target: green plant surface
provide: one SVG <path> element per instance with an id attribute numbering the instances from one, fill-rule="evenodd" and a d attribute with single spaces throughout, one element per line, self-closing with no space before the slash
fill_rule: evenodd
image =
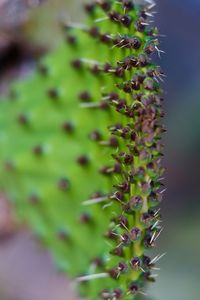
<path id="1" fill-rule="evenodd" d="M 107 182 L 97 171 L 94 178 L 94 172 L 100 168 L 102 162 L 98 161 L 99 150 L 93 146 L 93 142 L 88 139 L 93 130 L 90 112 L 79 108 L 80 104 L 78 96 L 85 87 L 78 74 L 72 70 L 66 72 L 70 59 L 70 52 L 68 53 L 65 43 L 56 54 L 59 60 L 53 56 L 46 58 L 42 64 L 48 66 L 49 74 L 43 75 L 39 73 L 34 75 L 26 83 L 22 82 L 15 85 L 16 99 L 1 103 L 2 112 L 7 110 L 10 114 L 1 114 L 1 152 L 2 166 L 1 185 L 5 188 L 15 202 L 21 216 L 26 218 L 33 226 L 37 233 L 48 246 L 55 248 L 55 252 L 66 271 L 69 267 L 74 274 L 78 274 L 75 266 L 70 266 L 71 254 L 73 258 L 77 249 L 77 269 L 82 271 L 82 258 L 77 245 L 81 244 L 82 251 L 86 248 L 85 255 L 90 256 L 94 249 L 88 249 L 88 239 L 90 235 L 93 239 L 93 231 L 98 235 L 92 224 L 83 226 L 79 219 L 82 213 L 94 214 L 93 219 L 104 219 L 104 214 L 101 209 L 85 207 L 81 205 L 81 201 L 89 199 L 93 192 L 106 189 Z M 70 230 L 73 234 L 72 241 L 77 236 L 75 249 L 66 252 L 65 230 L 70 242 Z M 61 93 L 58 99 L 51 99 L 48 95 L 48 90 L 55 86 Z M 77 159 L 83 155 L 88 155 L 89 162 L 88 166 L 82 166 L 77 163 Z M 93 112 L 95 120 L 99 120 L 99 124 L 105 122 L 106 113 Z M 69 188 L 59 188 L 59 182 L 62 178 L 69 181 Z M 101 254 L 102 242 L 99 238 L 99 244 L 94 243 Z M 91 75 L 84 81 L 91 83 L 93 79 Z M 37 153 L 39 146 L 43 149 L 43 153 Z M 81 82 L 74 88 L 76 80 Z M 76 227 L 80 227 L 82 231 L 81 235 Z M 71 125 L 73 128 L 68 131 L 67 126 Z M 68 82 L 69 78 L 73 79 L 74 83 Z M 63 232 L 63 236 L 59 242 L 59 236 Z M 22 121 L 23 117 L 27 118 L 27 122 Z M 66 97 L 70 90 L 70 98 Z M 90 126 L 85 126 L 89 120 Z M 41 85 L 41 89 L 34 88 Z M 69 262 L 65 258 L 69 256 Z"/>
<path id="2" fill-rule="evenodd" d="M 1 187 L 7 193 L 15 204 L 20 217 L 28 222 L 45 245 L 50 248 L 60 270 L 65 271 L 82 283 L 80 287 L 81 294 L 93 299 L 139 299 L 144 293 L 146 282 L 155 280 L 151 272 L 159 256 L 153 259 L 146 256 L 146 249 L 153 247 L 161 231 L 159 206 L 163 190 L 161 180 L 163 169 L 161 165 L 162 147 L 160 140 L 163 127 L 160 123 L 163 112 L 161 106 L 161 90 L 159 82 L 163 75 L 161 69 L 152 63 L 150 56 L 155 52 L 161 53 L 158 47 L 158 29 L 149 27 L 148 22 L 152 5 L 133 5 L 132 1 L 113 1 L 101 1 L 85 6 L 88 16 L 88 22 L 84 25 L 69 23 L 63 26 L 64 43 L 38 65 L 38 71 L 25 82 L 19 82 L 14 85 L 12 99 L 0 102 L 0 133 Z"/>

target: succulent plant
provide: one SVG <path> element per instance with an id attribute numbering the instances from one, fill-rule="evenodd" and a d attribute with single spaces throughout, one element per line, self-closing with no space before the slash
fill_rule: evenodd
<path id="1" fill-rule="evenodd" d="M 153 16 L 151 10 L 154 5 L 151 0 L 142 5 L 129 0 L 100 0 L 84 6 L 89 18 L 85 24 L 70 23 L 63 25 L 64 43 L 39 63 L 37 71 L 24 82 L 19 82 L 14 85 L 11 98 L 0 103 L 0 135 L 1 187 L 15 204 L 20 217 L 28 222 L 45 245 L 50 248 L 59 269 L 65 271 L 80 282 L 80 293 L 92 299 L 140 299 L 147 281 L 154 281 L 153 271 L 156 263 L 161 257 L 150 258 L 146 253 L 146 249 L 152 248 L 161 232 L 159 205 L 161 201 L 163 191 L 162 176 L 164 170 L 161 164 L 163 146 L 160 138 L 164 129 L 160 121 L 164 114 L 161 106 L 162 100 L 162 91 L 159 83 L 164 75 L 160 67 L 151 61 L 151 54 L 161 52 L 158 47 L 159 31 L 149 25 L 149 19 Z"/>

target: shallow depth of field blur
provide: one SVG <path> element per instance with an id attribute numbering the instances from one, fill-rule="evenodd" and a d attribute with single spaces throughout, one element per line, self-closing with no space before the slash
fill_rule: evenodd
<path id="1" fill-rule="evenodd" d="M 161 59 L 157 58 L 158 62 L 166 73 L 166 79 L 163 85 L 165 92 L 165 124 L 168 130 L 164 137 L 165 149 L 165 158 L 164 163 L 167 169 L 165 182 L 167 189 L 162 207 L 164 230 L 154 253 L 167 253 L 159 263 L 161 269 L 156 283 L 149 288 L 147 299 L 156 300 L 195 300 L 199 299 L 200 261 L 199 257 L 200 247 L 199 233 L 200 229 L 200 182 L 199 178 L 200 162 L 199 154 L 200 150 L 200 20 L 200 0 L 157 0 L 155 22 L 165 37 L 161 38 L 161 49 L 167 53 L 161 55 Z M 59 28 L 55 25 L 58 18 L 77 20 L 80 22 L 82 15 L 80 4 L 82 0 L 42 0 L 0 0 L 0 93 L 6 93 L 10 82 L 17 77 L 26 77 L 27 72 L 32 72 L 36 58 L 57 45 L 60 41 Z M 56 273 L 49 254 L 44 251 L 34 240 L 33 236 L 24 227 L 16 228 L 13 215 L 5 200 L 5 195 L 0 195 L 0 300 L 73 300 L 77 299 L 73 292 L 73 284 L 62 275 Z M 51 36 L 58 37 L 52 41 Z"/>

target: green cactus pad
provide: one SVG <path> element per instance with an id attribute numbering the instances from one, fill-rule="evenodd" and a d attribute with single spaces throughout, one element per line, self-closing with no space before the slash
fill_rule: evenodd
<path id="1" fill-rule="evenodd" d="M 145 255 L 145 249 L 152 247 L 160 233 L 160 215 L 157 207 L 161 199 L 162 187 L 160 180 L 163 170 L 160 163 L 162 146 L 160 139 L 163 128 L 160 124 L 160 119 L 163 115 L 161 107 L 161 91 L 159 81 L 163 73 L 151 60 L 150 55 L 158 51 L 158 30 L 148 26 L 148 19 L 152 5 L 134 5 L 132 1 L 112 1 L 97 1 L 93 4 L 85 6 L 88 16 L 88 22 L 83 25 L 71 23 L 63 25 L 64 41 L 59 48 L 40 62 L 37 71 L 24 82 L 15 83 L 13 99 L 0 102 L 0 139 L 1 187 L 15 204 L 20 217 L 28 222 L 41 240 L 52 252 L 59 269 L 84 282 L 80 286 L 81 293 L 92 299 L 138 299 L 143 293 L 146 282 L 155 280 L 150 271 L 155 262 Z"/>

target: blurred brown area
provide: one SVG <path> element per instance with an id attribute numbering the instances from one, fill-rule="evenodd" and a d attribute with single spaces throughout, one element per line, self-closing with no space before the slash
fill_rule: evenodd
<path id="1" fill-rule="evenodd" d="M 33 236 L 25 231 L 18 232 L 18 233 L 5 243 L 0 243 L 0 300 L 42 300 L 46 299 L 51 300 L 76 300 L 73 284 L 63 275 L 56 273 L 55 268 L 48 253 L 38 246 Z"/>
<path id="2" fill-rule="evenodd" d="M 9 89 L 9 84 L 12 79 L 27 76 L 25 75 L 33 70 L 36 60 L 46 52 L 59 44 L 62 39 L 62 30 L 61 23 L 69 20 L 71 15 L 76 19 L 80 21 L 82 14 L 79 1 L 65 0 L 0 0 L 0 93 L 6 93 Z"/>
<path id="3" fill-rule="evenodd" d="M 3 26 L 3 28 L 9 30 L 9 31 L 14 29 L 14 26 L 17 26 L 28 18 L 28 14 L 32 8 L 37 6 L 43 1 L 39 0 L 0 0 L 0 22 L 1 30 Z"/>
<path id="4" fill-rule="evenodd" d="M 17 77 L 22 76 L 31 69 L 35 59 L 43 53 L 44 49 L 38 45 L 32 44 L 26 36 L 23 28 L 25 28 L 31 18 L 32 10 L 40 4 L 42 0 L 0 0 L 0 92 L 6 92 L 8 88 L 8 82 L 12 79 Z"/>

